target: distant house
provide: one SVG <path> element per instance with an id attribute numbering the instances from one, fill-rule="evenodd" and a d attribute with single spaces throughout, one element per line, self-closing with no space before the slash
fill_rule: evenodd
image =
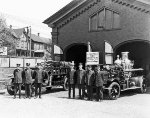
<path id="1" fill-rule="evenodd" d="M 50 54 L 51 50 L 51 46 L 50 48 L 51 44 L 51 43 L 50 39 L 41 37 L 39 36 L 39 32 L 38 35 L 32 34 L 31 35 L 32 43 L 31 44 L 32 56 L 35 57 L 43 57 L 46 52 L 49 52 Z"/>
<path id="2" fill-rule="evenodd" d="M 21 29 L 13 29 L 16 34 L 18 38 L 17 42 L 16 43 L 16 56 L 27 56 L 27 47 L 28 47 L 28 51 L 29 49 L 29 43 L 28 46 L 27 46 L 27 39 L 26 35 L 25 30 L 24 28 L 19 28 Z"/>
<path id="3" fill-rule="evenodd" d="M 44 57 L 46 52 L 50 53 L 49 54 L 50 57 L 51 47 L 51 40 L 47 38 L 40 37 L 39 34 L 39 32 L 37 35 L 33 34 L 31 34 L 31 56 L 34 57 Z M 30 36 L 27 37 L 27 34 L 24 28 L 19 28 L 21 29 L 14 29 L 14 31 L 16 34 L 18 38 L 16 45 L 16 56 L 25 56 L 29 55 L 30 49 Z"/>
<path id="4" fill-rule="evenodd" d="M 31 39 L 30 36 L 25 30 L 25 28 L 13 29 L 12 30 L 12 26 L 9 28 L 5 28 L 5 29 L 0 31 L 0 56 L 22 56 L 24 57 L 29 56 L 30 50 L 30 38 L 31 40 L 31 57 L 35 57 L 50 58 L 51 56 L 51 40 L 48 38 L 41 37 L 40 38 L 39 33 L 37 35 L 33 34 L 31 34 Z"/>

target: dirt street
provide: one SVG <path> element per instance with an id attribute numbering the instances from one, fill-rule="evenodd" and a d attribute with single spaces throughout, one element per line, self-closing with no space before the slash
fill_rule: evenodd
<path id="1" fill-rule="evenodd" d="M 8 95 L 8 93 L 2 94 L 2 92 L 1 91 L 0 98 L 0 117 L 3 118 L 150 118 L 150 90 L 145 94 L 139 94 L 132 91 L 124 92 L 120 95 L 122 96 L 116 100 L 108 100 L 107 97 L 103 100 L 103 102 L 90 101 L 74 99 L 68 99 L 67 97 L 68 93 L 67 91 L 63 91 L 60 89 L 51 89 L 53 90 L 49 92 L 45 92 L 43 89 L 43 94 L 42 99 L 33 99 L 35 98 L 29 99 L 23 99 L 25 98 L 19 99 L 13 99 L 13 96 Z"/>

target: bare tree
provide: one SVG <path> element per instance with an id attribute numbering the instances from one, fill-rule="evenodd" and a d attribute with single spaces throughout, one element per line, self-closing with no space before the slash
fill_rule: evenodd
<path id="1" fill-rule="evenodd" d="M 8 28 L 7 27 L 6 20 L 1 14 L 0 17 L 0 47 L 7 47 L 7 51 L 8 55 L 13 56 L 15 55 L 16 47 L 16 43 L 17 37 L 14 31 L 12 30 L 14 29 Z"/>

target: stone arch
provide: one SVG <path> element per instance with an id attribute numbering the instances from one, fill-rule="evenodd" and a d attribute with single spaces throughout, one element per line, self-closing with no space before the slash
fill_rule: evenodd
<path id="1" fill-rule="evenodd" d="M 64 51 L 64 57 L 65 61 L 74 61 L 76 65 L 77 67 L 79 63 L 81 63 L 85 64 L 86 60 L 86 57 L 87 47 L 88 49 L 87 44 L 83 43 L 74 43 L 66 47 L 66 49 Z"/>
<path id="2" fill-rule="evenodd" d="M 121 52 L 128 51 L 129 53 L 129 59 L 134 61 L 134 68 L 143 68 L 145 70 L 145 74 L 147 74 L 150 70 L 150 53 L 149 55 L 150 47 L 150 41 L 140 39 L 136 39 L 134 40 L 130 40 L 123 42 L 119 44 L 114 48 L 115 56 L 116 58 L 116 55 L 120 55 L 121 57 Z"/>

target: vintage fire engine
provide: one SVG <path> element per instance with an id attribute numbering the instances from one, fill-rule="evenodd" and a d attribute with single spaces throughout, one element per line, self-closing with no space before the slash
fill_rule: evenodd
<path id="1" fill-rule="evenodd" d="M 146 79 L 145 79 L 143 74 L 143 70 L 142 68 L 134 69 L 133 66 L 135 64 L 128 59 L 128 53 L 130 52 L 122 52 L 122 57 L 120 60 L 118 55 L 117 57 L 117 59 L 114 63 L 114 65 L 108 65 L 104 66 L 103 72 L 104 86 L 104 91 L 107 91 L 110 99 L 116 99 L 120 96 L 120 92 L 123 91 L 131 89 L 136 89 L 141 93 L 145 93 L 146 91 Z"/>
<path id="2" fill-rule="evenodd" d="M 44 63 L 42 63 L 43 69 L 44 70 L 47 72 L 47 77 L 45 77 L 43 84 L 43 86 L 41 86 L 46 88 L 46 90 L 51 90 L 52 87 L 57 86 L 63 86 L 63 89 L 66 90 L 68 89 L 68 82 L 67 75 L 69 68 L 69 63 L 70 63 L 72 62 L 67 62 L 59 61 L 61 62 L 52 61 L 48 61 Z M 14 95 L 14 83 L 13 85 L 14 77 L 12 76 L 10 76 L 10 81 L 9 81 L 7 86 L 7 90 L 10 95 Z M 34 84 L 33 82 L 32 89 L 32 96 L 34 93 Z M 22 90 L 25 90 L 24 83 L 22 86 Z M 33 70 L 36 68 L 32 68 Z"/>

